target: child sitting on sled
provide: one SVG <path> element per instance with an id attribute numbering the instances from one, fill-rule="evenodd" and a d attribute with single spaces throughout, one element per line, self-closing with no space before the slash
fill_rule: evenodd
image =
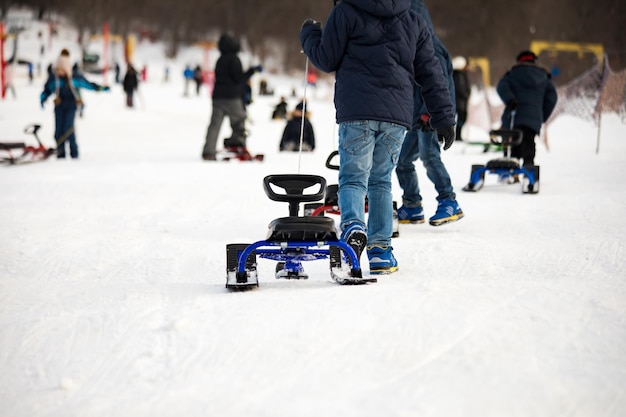
<path id="1" fill-rule="evenodd" d="M 315 137 L 312 125 L 309 120 L 309 115 L 308 108 L 305 112 L 303 119 L 304 102 L 300 102 L 292 113 L 290 118 L 285 127 L 279 147 L 280 151 L 300 151 L 300 137 L 302 132 L 302 151 L 309 152 L 313 151 L 315 148 Z M 302 123 L 304 120 L 304 129 L 302 130 Z"/>

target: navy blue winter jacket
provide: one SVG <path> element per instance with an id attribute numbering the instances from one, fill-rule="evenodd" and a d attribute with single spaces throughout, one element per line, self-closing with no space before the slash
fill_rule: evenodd
<path id="1" fill-rule="evenodd" d="M 373 120 L 396 123 L 410 128 L 413 120 L 413 93 L 416 82 L 421 85 L 425 101 L 431 117 L 431 123 L 434 128 L 443 128 L 454 124 L 453 104 L 439 63 L 434 54 L 431 36 L 423 19 L 410 9 L 411 0 L 343 0 L 331 10 L 323 30 L 318 25 L 306 24 L 301 28 L 300 39 L 305 53 L 316 67 L 326 72 L 336 72 L 335 96 L 336 118 L 338 123 L 357 120 Z"/>
<path id="2" fill-rule="evenodd" d="M 433 35 L 432 39 L 435 52 L 435 54 L 441 66 L 448 91 L 451 97 L 455 97 L 455 89 L 454 80 L 452 76 L 453 70 L 451 59 L 448 51 L 436 35 Z M 421 93 L 421 89 L 419 86 L 415 92 L 415 99 L 414 103 L 415 109 L 412 128 L 416 128 L 421 115 L 428 112 L 427 106 Z M 452 100 L 453 113 L 456 114 L 456 104 L 455 100 Z"/>
<path id="3" fill-rule="evenodd" d="M 417 12 L 425 21 L 427 29 L 431 35 L 435 54 L 440 63 L 450 96 L 454 98 L 456 94 L 454 80 L 452 76 L 453 71 L 452 62 L 448 51 L 439 38 L 435 34 L 431 18 L 427 8 L 422 0 L 411 0 L 411 9 Z M 418 87 L 415 92 L 415 100 L 414 104 L 415 108 L 413 124 L 412 128 L 416 128 L 421 115 L 428 112 L 427 108 L 421 93 L 421 88 Z M 453 112 L 456 113 L 456 100 L 452 100 Z"/>
<path id="4" fill-rule="evenodd" d="M 532 63 L 521 63 L 511 68 L 498 83 L 497 92 L 504 103 L 508 103 L 513 99 L 517 101 L 517 105 L 514 123 L 515 127 L 524 126 L 533 129 L 536 133 L 540 132 L 541 125 L 549 118 L 557 102 L 557 94 L 548 72 Z M 502 128 L 509 128 L 511 123 L 511 111 L 507 106 L 502 116 Z"/>

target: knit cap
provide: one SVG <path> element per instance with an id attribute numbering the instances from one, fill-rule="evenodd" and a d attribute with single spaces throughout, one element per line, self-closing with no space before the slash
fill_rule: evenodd
<path id="1" fill-rule="evenodd" d="M 69 55 L 69 51 L 67 49 L 63 49 L 60 55 L 57 60 L 55 68 L 56 68 L 57 72 L 61 72 L 66 75 L 72 75 L 72 66 Z"/>

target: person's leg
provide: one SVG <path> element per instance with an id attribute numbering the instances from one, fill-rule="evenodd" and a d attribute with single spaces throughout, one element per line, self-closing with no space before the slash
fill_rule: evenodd
<path id="1" fill-rule="evenodd" d="M 457 110 L 457 121 L 456 136 L 455 140 L 458 141 L 463 141 L 461 134 L 462 133 L 462 129 L 465 123 L 467 116 L 467 112 L 465 111 L 458 111 L 458 107 Z"/>
<path id="2" fill-rule="evenodd" d="M 368 183 L 368 246 L 389 246 L 391 242 L 391 236 L 393 232 L 393 210 L 392 179 L 393 171 L 398 161 L 406 130 L 403 126 L 391 123 L 371 121 L 369 126 L 375 133 L 375 143 L 371 170 Z"/>
<path id="3" fill-rule="evenodd" d="M 67 140 L 69 144 L 70 156 L 75 159 L 78 158 L 79 154 L 76 136 L 75 131 L 75 111 L 69 111 L 66 122 L 67 130 L 71 132 L 68 137 Z"/>
<path id="4" fill-rule="evenodd" d="M 438 205 L 435 214 L 429 218 L 429 224 L 435 226 L 459 220 L 465 216 L 457 202 L 449 174 L 441 158 L 441 149 L 436 136 L 436 132 L 420 132 L 419 136 L 420 146 L 420 155 L 428 176 L 438 193 L 437 197 Z"/>
<path id="5" fill-rule="evenodd" d="M 367 121 L 355 121 L 351 122 L 339 123 L 339 153 L 340 157 L 338 198 L 341 216 L 340 227 L 343 232 L 348 226 L 355 223 L 365 231 L 365 200 L 370 172 L 372 167 L 375 139 Z"/>
<path id="6" fill-rule="evenodd" d="M 422 199 L 420 194 L 418 178 L 415 169 L 414 161 L 418 160 L 419 154 L 419 143 L 417 130 L 411 130 L 406 133 L 399 156 L 396 172 L 399 184 L 403 191 L 402 200 L 403 205 L 407 207 L 416 207 L 421 205 Z"/>
<path id="7" fill-rule="evenodd" d="M 63 111 L 57 106 L 55 109 L 55 129 L 54 138 L 56 142 L 56 146 L 57 158 L 65 158 L 65 143 L 59 143 L 59 140 L 62 136 L 65 131 L 64 126 L 64 118 Z"/>
<path id="8" fill-rule="evenodd" d="M 224 100 L 213 100 L 213 106 L 211 120 L 207 131 L 202 155 L 209 158 L 215 156 L 217 140 L 217 137 L 220 131 L 223 120 L 226 114 L 223 106 Z"/>
<path id="9" fill-rule="evenodd" d="M 419 151 L 419 156 L 425 168 L 428 177 L 434 185 L 438 194 L 437 199 L 440 202 L 447 199 L 456 199 L 449 174 L 441 159 L 441 149 L 435 132 L 428 132 L 418 131 Z"/>
<path id="10" fill-rule="evenodd" d="M 523 166 L 533 166 L 536 153 L 536 147 L 535 140 L 536 132 L 528 127 L 522 126 L 523 135 L 521 147 L 521 156 L 523 160 Z"/>
<path id="11" fill-rule="evenodd" d="M 376 144 L 374 150 L 373 163 L 368 185 L 368 197 L 369 207 L 367 252 L 370 270 L 370 274 L 387 274 L 395 272 L 398 268 L 398 263 L 393 254 L 393 249 L 390 245 L 393 228 L 393 208 L 391 186 L 391 178 L 399 156 L 406 130 L 404 127 L 392 123 L 370 122 L 376 133 Z"/>
<path id="12" fill-rule="evenodd" d="M 70 139 L 75 138 L 73 131 L 75 108 L 70 108 L 59 106 L 55 107 L 55 132 L 54 137 L 56 142 L 57 154 L 57 158 L 65 158 L 66 154 L 66 143 L 70 143 Z M 70 146 L 70 153 L 72 152 L 71 145 Z"/>
<path id="13" fill-rule="evenodd" d="M 246 135 L 245 128 L 246 112 L 242 100 L 238 99 L 234 99 L 232 100 L 228 100 L 227 105 L 227 113 L 229 117 L 232 131 L 232 135 L 231 137 L 232 143 L 239 144 L 244 147 L 246 147 Z"/>

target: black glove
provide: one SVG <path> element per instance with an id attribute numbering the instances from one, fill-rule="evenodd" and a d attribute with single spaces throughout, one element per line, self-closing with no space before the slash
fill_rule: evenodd
<path id="1" fill-rule="evenodd" d="M 445 150 L 449 149 L 452 145 L 455 139 L 455 135 L 456 125 L 452 125 L 444 128 L 436 129 L 437 137 L 440 144 L 444 143 L 443 144 L 443 149 Z"/>
<path id="2" fill-rule="evenodd" d="M 306 18 L 302 25 L 302 29 L 304 26 L 311 25 L 315 25 L 319 27 L 321 27 L 321 23 L 311 18 Z"/>
<path id="3" fill-rule="evenodd" d="M 417 122 L 417 128 L 425 132 L 432 132 L 433 130 L 432 126 L 430 124 L 430 115 L 426 113 L 425 113 L 420 116 L 420 117 Z"/>
<path id="4" fill-rule="evenodd" d="M 518 103 L 516 99 L 514 98 L 513 98 L 506 103 L 506 108 L 510 111 L 516 110 Z"/>

